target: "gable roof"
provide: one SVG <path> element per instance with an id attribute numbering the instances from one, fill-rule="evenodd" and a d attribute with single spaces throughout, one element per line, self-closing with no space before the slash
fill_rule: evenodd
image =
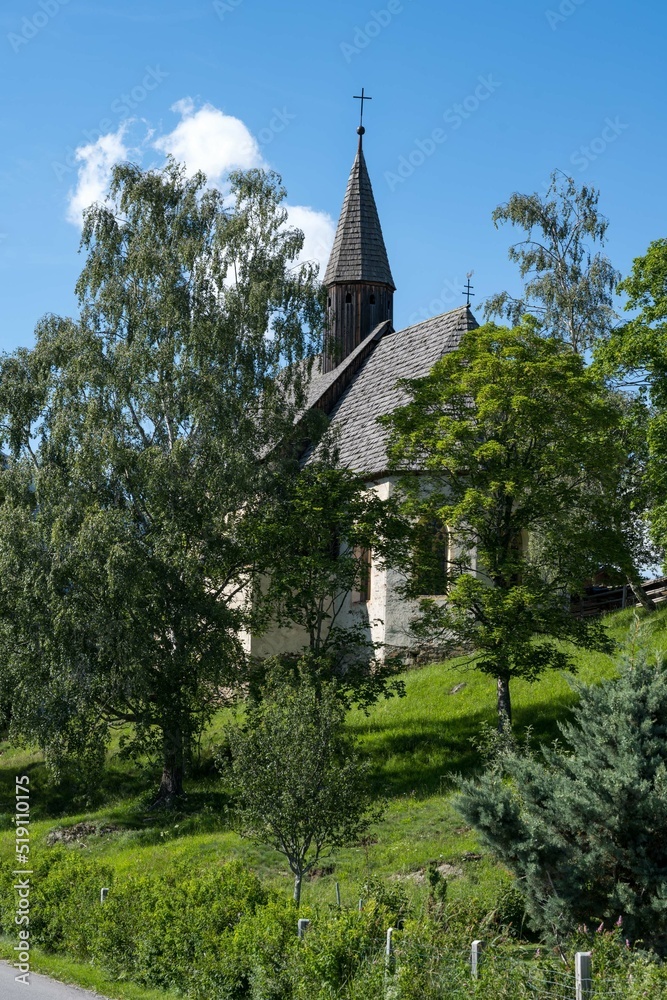
<path id="1" fill-rule="evenodd" d="M 306 409 L 317 408 L 329 413 L 342 394 L 374 349 L 381 337 L 393 331 L 391 323 L 386 320 L 376 326 L 363 341 L 333 369 L 323 372 L 321 365 L 321 356 L 316 359 L 312 372 L 308 389 Z"/>
<path id="2" fill-rule="evenodd" d="M 351 170 L 331 254 L 324 278 L 324 283 L 327 287 L 335 283 L 362 282 L 385 284 L 395 288 L 369 176 L 360 139 L 358 150 Z"/>
<path id="3" fill-rule="evenodd" d="M 395 384 L 401 379 L 424 377 L 444 354 L 457 348 L 464 333 L 479 326 L 469 308 L 464 306 L 396 332 L 386 325 L 377 329 L 347 358 L 332 372 L 317 376 L 316 370 L 311 385 L 310 406 L 318 406 L 329 411 L 331 423 L 337 434 L 341 465 L 370 477 L 380 475 L 390 471 L 386 452 L 388 433 L 376 420 L 408 402 L 408 395 Z M 335 381 L 329 378 L 341 374 L 365 346 L 365 358 L 334 400 L 327 407 L 325 398 Z"/>

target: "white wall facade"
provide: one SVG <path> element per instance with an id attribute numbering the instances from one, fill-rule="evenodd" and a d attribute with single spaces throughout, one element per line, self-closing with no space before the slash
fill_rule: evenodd
<path id="1" fill-rule="evenodd" d="M 405 579 L 403 574 L 396 569 L 385 567 L 373 553 L 370 571 L 370 596 L 368 601 L 354 600 L 355 594 L 346 595 L 336 623 L 342 628 L 362 624 L 367 636 L 372 642 L 380 645 L 379 656 L 396 654 L 410 650 L 417 645 L 410 631 L 410 623 L 418 611 L 418 602 L 403 599 L 399 591 Z M 260 658 L 283 653 L 296 653 L 308 646 L 308 634 L 299 627 L 285 628 L 275 627 L 258 636 L 243 635 L 244 645 L 249 655 Z M 376 493 L 380 499 L 386 500 L 393 494 L 396 484 L 396 477 L 387 476 L 368 483 L 368 488 Z"/>

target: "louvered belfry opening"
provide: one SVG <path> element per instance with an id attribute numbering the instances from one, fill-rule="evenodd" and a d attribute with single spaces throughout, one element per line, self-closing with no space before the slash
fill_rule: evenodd
<path id="1" fill-rule="evenodd" d="M 346 358 L 377 325 L 387 320 L 393 323 L 393 294 L 395 289 L 371 184 L 362 147 L 362 138 L 360 135 L 358 150 L 351 170 L 330 258 L 324 278 L 328 293 L 327 330 L 322 369 L 329 372 Z"/>

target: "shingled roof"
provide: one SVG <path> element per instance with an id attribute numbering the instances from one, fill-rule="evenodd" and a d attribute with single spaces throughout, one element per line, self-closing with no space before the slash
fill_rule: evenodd
<path id="1" fill-rule="evenodd" d="M 341 380 L 342 391 L 329 410 L 332 425 L 337 433 L 341 464 L 371 478 L 390 471 L 387 455 L 387 431 L 377 423 L 377 418 L 391 412 L 408 401 L 406 393 L 396 385 L 400 379 L 425 377 L 437 361 L 445 354 L 457 348 L 465 332 L 477 328 L 478 323 L 466 305 L 395 333 L 388 325 L 375 331 L 355 350 L 364 359 L 350 380 Z M 315 372 L 310 394 L 310 406 L 317 406 L 335 383 L 335 376 L 354 363 L 352 356 L 323 378 Z"/>
<path id="2" fill-rule="evenodd" d="M 324 278 L 324 285 L 329 286 L 335 283 L 362 282 L 385 284 L 395 289 L 374 197 L 360 139 L 357 154 L 350 174 L 331 254 Z"/>

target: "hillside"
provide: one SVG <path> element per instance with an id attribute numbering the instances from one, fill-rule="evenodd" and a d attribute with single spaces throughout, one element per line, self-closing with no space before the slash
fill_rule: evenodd
<path id="1" fill-rule="evenodd" d="M 353 906 L 368 876 L 400 884 L 418 901 L 425 891 L 424 869 L 432 859 L 449 866 L 452 898 L 478 899 L 480 906 L 492 909 L 508 877 L 484 853 L 451 805 L 457 774 L 472 773 L 482 765 L 475 744 L 484 723 L 494 724 L 495 682 L 471 670 L 458 660 L 419 669 L 405 675 L 406 697 L 379 702 L 368 715 L 352 710 L 347 724 L 373 759 L 374 790 L 387 802 L 386 814 L 367 843 L 339 852 L 304 888 L 304 904 L 334 903 L 336 880 L 345 904 Z M 141 770 L 122 760 L 115 749 L 94 790 L 84 791 L 71 780 L 58 785 L 49 778 L 40 755 L 2 745 L 0 753 L 0 856 L 6 865 L 13 846 L 11 811 L 15 775 L 28 772 L 31 778 L 32 842 L 34 851 L 46 851 L 54 840 L 103 859 L 119 873 L 167 871 L 178 861 L 213 864 L 234 858 L 242 860 L 271 885 L 291 888 L 283 859 L 274 852 L 243 840 L 236 831 L 227 793 L 212 764 L 212 749 L 223 740 L 226 715 L 222 713 L 204 739 L 197 771 L 188 784 L 188 804 L 176 815 L 148 811 L 146 791 L 155 782 L 155 772 L 148 764 Z M 521 737 L 530 726 L 532 741 L 552 741 L 557 735 L 557 722 L 577 699 L 576 684 L 597 682 L 615 673 L 614 659 L 599 653 L 578 656 L 576 680 L 553 674 L 534 684 L 513 682 L 515 725 Z M 651 653 L 667 649 L 667 607 L 656 614 L 645 627 L 642 640 Z M 631 609 L 608 616 L 606 626 L 621 648 L 634 617 Z"/>

